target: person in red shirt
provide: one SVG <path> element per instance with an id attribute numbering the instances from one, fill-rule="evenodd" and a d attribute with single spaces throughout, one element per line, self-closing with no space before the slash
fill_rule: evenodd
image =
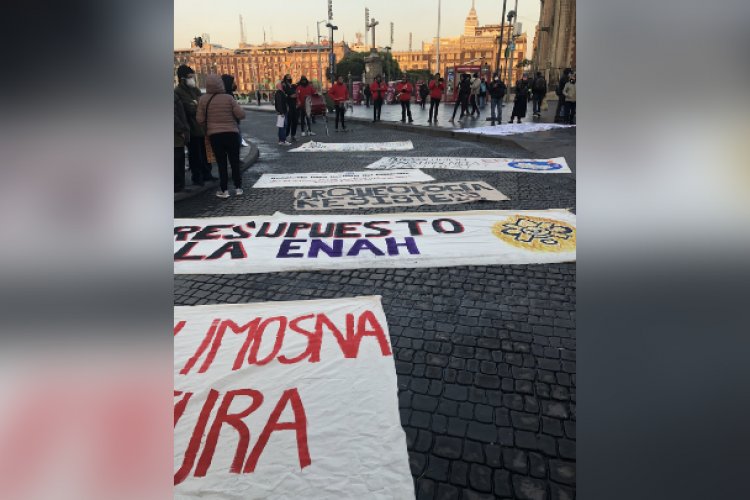
<path id="1" fill-rule="evenodd" d="M 311 119 L 307 112 L 306 100 L 315 93 L 315 89 L 305 76 L 303 74 L 297 86 L 297 104 L 298 114 L 301 119 L 301 123 L 302 137 L 315 135 L 311 129 Z"/>
<path id="2" fill-rule="evenodd" d="M 373 122 L 380 121 L 382 107 L 388 88 L 388 86 L 383 82 L 380 76 L 376 76 L 374 81 L 370 85 L 370 89 L 372 96 L 374 108 L 374 117 Z"/>
<path id="3" fill-rule="evenodd" d="M 430 106 L 428 123 L 437 122 L 438 110 L 439 105 L 445 90 L 445 86 L 444 79 L 440 77 L 440 73 L 436 73 L 434 77 L 429 83 L 430 99 L 431 101 Z"/>
<path id="4" fill-rule="evenodd" d="M 410 107 L 411 96 L 412 96 L 414 89 L 413 85 L 408 80 L 408 76 L 404 75 L 402 82 L 398 84 L 396 90 L 401 104 L 402 112 L 402 117 L 401 122 L 405 124 L 407 113 L 408 115 L 409 123 L 413 123 Z"/>
<path id="5" fill-rule="evenodd" d="M 328 94 L 333 101 L 336 114 L 335 123 L 335 129 L 338 133 L 339 120 L 341 122 L 342 128 L 345 132 L 346 128 L 344 121 L 345 104 L 348 99 L 348 91 L 347 87 L 343 82 L 343 77 L 339 76 L 336 82 L 331 87 L 328 92 Z"/>

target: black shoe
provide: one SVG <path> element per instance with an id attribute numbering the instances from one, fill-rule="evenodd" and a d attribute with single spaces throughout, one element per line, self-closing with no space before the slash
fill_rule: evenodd
<path id="1" fill-rule="evenodd" d="M 410 122 L 408 123 L 412 123 L 415 121 L 412 119 L 407 120 Z"/>

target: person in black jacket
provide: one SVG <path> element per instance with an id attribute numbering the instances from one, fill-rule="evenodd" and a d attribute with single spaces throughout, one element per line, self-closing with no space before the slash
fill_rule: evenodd
<path id="1" fill-rule="evenodd" d="M 296 136 L 297 126 L 299 119 L 297 113 L 297 94 L 296 85 L 292 83 L 292 76 L 287 73 L 282 81 L 282 86 L 287 98 L 286 132 L 287 138 L 290 138 L 290 142 L 296 141 Z"/>
<path id="2" fill-rule="evenodd" d="M 429 94 L 429 90 L 428 86 L 426 82 L 424 82 L 420 85 L 419 89 L 419 93 L 421 100 L 420 105 L 421 109 L 425 109 L 426 101 Z"/>
<path id="3" fill-rule="evenodd" d="M 211 173 L 211 165 L 208 161 L 205 143 L 205 133 L 202 127 L 197 121 L 196 117 L 198 100 L 202 94 L 197 85 L 194 70 L 186 65 L 180 65 L 177 69 L 178 85 L 174 88 L 174 93 L 182 103 L 190 128 L 190 140 L 187 146 L 192 183 L 198 186 L 203 186 L 205 181 L 217 180 Z"/>
<path id="4" fill-rule="evenodd" d="M 292 143 L 286 140 L 287 135 L 286 132 L 286 124 L 288 113 L 288 102 L 287 95 L 283 87 L 283 83 L 279 82 L 277 85 L 277 89 L 274 95 L 274 104 L 277 115 L 277 124 L 278 130 L 279 145 L 289 146 Z M 278 127 L 278 123 L 282 124 Z"/>
<path id="5" fill-rule="evenodd" d="M 534 80 L 532 86 L 533 110 L 533 115 L 537 117 L 541 115 L 541 106 L 547 92 L 547 83 L 541 72 L 537 72 Z"/>
<path id="6" fill-rule="evenodd" d="M 494 127 L 496 120 L 498 124 L 502 122 L 502 100 L 506 93 L 507 88 L 504 82 L 500 80 L 498 75 L 494 73 L 493 78 L 488 87 L 488 92 L 490 96 L 491 112 L 491 125 Z"/>
<path id="7" fill-rule="evenodd" d="M 468 111 L 468 105 L 471 92 L 471 83 L 469 74 L 462 74 L 461 79 L 458 85 L 458 94 L 457 99 L 454 105 L 454 109 L 451 120 L 449 121 L 454 122 L 456 112 L 459 106 L 461 107 L 461 113 L 459 119 L 462 119 Z"/>
<path id="8" fill-rule="evenodd" d="M 513 118 L 517 118 L 519 124 L 521 123 L 521 119 L 525 117 L 527 112 L 527 103 L 531 96 L 530 89 L 530 83 L 528 79 L 528 75 L 524 74 L 521 80 L 518 80 L 514 88 L 515 94 L 514 104 L 511 117 L 509 123 L 513 123 Z"/>
<path id="9" fill-rule="evenodd" d="M 563 73 L 563 75 L 560 79 L 558 85 L 556 89 L 556 94 L 558 97 L 558 102 L 555 115 L 555 122 L 561 121 L 565 121 L 564 113 L 565 107 L 565 97 L 563 93 L 563 89 L 569 80 L 572 72 L 572 68 L 566 68 Z"/>

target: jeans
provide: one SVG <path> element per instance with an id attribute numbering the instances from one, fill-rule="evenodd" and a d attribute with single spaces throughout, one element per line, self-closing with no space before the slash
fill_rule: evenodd
<path id="1" fill-rule="evenodd" d="M 285 116 L 285 122 L 284 126 L 280 127 L 278 127 L 278 134 L 279 142 L 284 142 L 286 139 L 286 120 L 287 118 Z M 279 116 L 281 115 L 277 115 L 277 117 Z"/>
<path id="2" fill-rule="evenodd" d="M 479 94 L 479 107 L 483 109 L 485 107 L 486 103 L 486 95 Z"/>
<path id="3" fill-rule="evenodd" d="M 426 103 L 426 96 L 422 98 L 421 99 L 420 105 L 421 109 L 425 109 Z"/>
<path id="4" fill-rule="evenodd" d="M 210 140 L 211 146 L 215 154 L 219 172 L 220 186 L 222 191 L 228 190 L 228 174 L 227 159 L 231 166 L 233 183 L 236 189 L 241 188 L 240 157 L 240 149 L 237 132 L 224 132 L 211 135 Z"/>
<path id="5" fill-rule="evenodd" d="M 174 193 L 178 192 L 184 189 L 185 185 L 185 150 L 184 146 L 174 147 Z"/>
<path id="6" fill-rule="evenodd" d="M 456 111 L 457 111 L 460 105 L 461 110 L 460 119 L 467 113 L 468 109 L 468 102 L 469 96 L 460 96 L 460 94 L 455 102 L 453 112 L 451 120 L 455 118 Z"/>
<path id="7" fill-rule="evenodd" d="M 383 104 L 383 100 L 384 99 L 380 98 L 374 100 L 374 113 L 373 117 L 374 121 L 380 121 L 381 113 Z"/>
<path id="8" fill-rule="evenodd" d="M 295 138 L 297 130 L 297 123 L 298 121 L 296 108 L 290 107 L 287 112 L 285 130 L 287 138 L 290 134 L 292 138 Z"/>
<path id="9" fill-rule="evenodd" d="M 565 103 L 565 96 L 563 95 L 559 95 L 559 97 L 556 111 L 555 115 L 559 117 L 562 116 L 566 116 L 564 115 Z"/>
<path id="10" fill-rule="evenodd" d="M 197 137 L 192 137 L 188 145 L 188 153 L 192 183 L 198 185 L 202 185 L 207 178 L 210 177 L 210 166 L 208 166 L 204 137 L 201 136 Z"/>
<path id="11" fill-rule="evenodd" d="M 541 112 L 541 107 L 544 96 L 544 95 L 539 94 L 541 95 L 534 95 L 533 98 L 533 113 L 536 114 L 540 114 Z"/>
<path id="12" fill-rule="evenodd" d="M 365 98 L 365 104 L 367 108 L 369 108 L 371 99 L 371 96 L 366 95 Z"/>
<path id="13" fill-rule="evenodd" d="M 575 123 L 576 105 L 576 101 L 565 101 L 565 122 L 569 124 Z"/>
<path id="14" fill-rule="evenodd" d="M 437 121 L 438 111 L 440 100 L 439 98 L 431 98 L 430 105 L 429 115 L 429 119 L 430 121 L 434 120 Z"/>
<path id="15" fill-rule="evenodd" d="M 342 129 L 346 129 L 344 118 L 345 112 L 345 105 L 342 101 L 342 103 L 335 103 L 335 127 L 338 131 L 339 121 L 341 122 Z"/>
<path id="16" fill-rule="evenodd" d="M 495 121 L 502 122 L 502 97 L 497 98 L 493 97 L 490 102 L 491 112 L 491 120 L 494 124 Z"/>
<path id="17" fill-rule="evenodd" d="M 401 101 L 402 114 L 402 118 L 401 120 L 402 122 L 406 121 L 407 113 L 409 121 L 413 121 L 410 106 L 410 101 Z"/>

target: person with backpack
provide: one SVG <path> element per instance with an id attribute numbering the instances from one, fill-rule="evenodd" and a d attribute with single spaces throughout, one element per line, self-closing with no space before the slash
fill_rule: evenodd
<path id="1" fill-rule="evenodd" d="M 491 126 L 495 126 L 496 120 L 498 124 L 502 123 L 502 102 L 507 90 L 505 83 L 500 79 L 498 74 L 494 74 L 493 79 L 490 83 L 488 88 L 488 92 L 490 95 L 491 117 Z"/>
<path id="2" fill-rule="evenodd" d="M 369 87 L 373 100 L 374 109 L 373 122 L 378 122 L 380 119 L 382 107 L 388 88 L 385 82 L 382 82 L 381 76 L 376 76 L 374 80 Z"/>
<path id="3" fill-rule="evenodd" d="M 564 117 L 565 101 L 565 97 L 563 93 L 563 89 L 569 80 L 572 72 L 572 68 L 566 68 L 564 71 L 562 76 L 559 81 L 558 85 L 556 89 L 556 94 L 558 97 L 558 102 L 555 115 L 555 122 L 565 121 Z"/>
<path id="4" fill-rule="evenodd" d="M 530 83 L 528 80 L 528 75 L 524 73 L 521 80 L 518 80 L 514 89 L 515 93 L 514 105 L 509 123 L 513 123 L 513 118 L 517 118 L 517 123 L 521 124 L 521 119 L 525 117 L 527 112 L 527 103 L 531 96 L 530 91 Z"/>
<path id="5" fill-rule="evenodd" d="M 458 92 L 456 101 L 455 101 L 453 113 L 450 122 L 454 122 L 456 112 L 459 107 L 461 107 L 461 112 L 459 120 L 463 118 L 467 114 L 469 101 L 471 92 L 471 83 L 469 74 L 462 74 L 458 86 Z"/>
<path id="6" fill-rule="evenodd" d="M 429 118 L 428 123 L 437 122 L 438 110 L 440 102 L 445 91 L 445 84 L 443 78 L 441 78 L 439 73 L 436 73 L 433 79 L 429 82 L 430 100 Z"/>
<path id="7" fill-rule="evenodd" d="M 532 87 L 533 109 L 533 115 L 538 117 L 541 116 L 541 108 L 544 97 L 545 98 L 547 91 L 547 83 L 543 76 L 541 72 L 537 72 Z"/>
<path id="8" fill-rule="evenodd" d="M 487 86 L 487 82 L 486 84 L 485 80 L 483 76 L 481 79 L 480 85 L 479 96 L 479 108 L 484 109 L 486 104 Z"/>
<path id="9" fill-rule="evenodd" d="M 307 106 L 306 102 L 315 92 L 314 87 L 304 75 L 302 75 L 297 86 L 297 102 L 296 100 L 297 113 L 301 121 L 301 134 L 303 137 L 310 136 L 314 136 L 315 134 L 311 129 L 311 119 L 307 112 Z"/>
<path id="10" fill-rule="evenodd" d="M 202 95 L 198 103 L 196 119 L 206 127 L 206 132 L 215 156 L 219 171 L 220 190 L 215 194 L 220 198 L 228 198 L 228 175 L 227 162 L 232 166 L 232 177 L 236 195 L 244 194 L 241 185 L 240 158 L 240 139 L 238 129 L 238 121 L 245 118 L 245 112 L 233 96 L 227 93 L 221 77 L 215 74 L 209 74 L 206 80 L 206 94 Z"/>
<path id="11" fill-rule="evenodd" d="M 179 66 L 177 70 L 178 84 L 174 89 L 174 93 L 182 103 L 190 128 L 190 140 L 187 146 L 192 183 L 197 186 L 203 186 L 206 181 L 217 180 L 211 174 L 211 165 L 208 161 L 205 140 L 205 132 L 196 118 L 198 101 L 202 94 L 196 83 L 195 73 L 193 69 L 184 64 Z"/>
<path id="12" fill-rule="evenodd" d="M 277 115 L 277 119 L 276 123 L 278 130 L 278 137 L 279 141 L 278 144 L 282 146 L 288 146 L 292 144 L 291 142 L 287 140 L 286 127 L 286 121 L 288 113 L 288 100 L 281 81 L 277 84 L 274 96 L 274 104 Z"/>
<path id="13" fill-rule="evenodd" d="M 425 109 L 427 97 L 428 96 L 430 91 L 429 90 L 427 83 L 423 82 L 419 87 L 419 93 L 421 101 L 420 103 L 421 109 Z"/>
<path id="14" fill-rule="evenodd" d="M 563 94 L 565 98 L 565 120 L 567 124 L 575 124 L 576 102 L 576 78 L 575 74 L 571 74 L 570 78 L 563 89 Z"/>
<path id="15" fill-rule="evenodd" d="M 410 107 L 411 98 L 414 91 L 413 85 L 408 81 L 408 77 L 405 73 L 402 80 L 396 87 L 397 94 L 401 105 L 402 113 L 401 123 L 406 123 L 407 114 L 409 123 L 413 123 L 413 120 Z"/>
<path id="16" fill-rule="evenodd" d="M 347 87 L 343 80 L 343 76 L 339 76 L 336 82 L 331 87 L 328 92 L 329 97 L 333 100 L 335 111 L 335 129 L 338 133 L 339 121 L 341 121 L 342 131 L 346 131 L 346 128 L 344 120 L 345 110 L 345 105 L 349 95 Z"/>

